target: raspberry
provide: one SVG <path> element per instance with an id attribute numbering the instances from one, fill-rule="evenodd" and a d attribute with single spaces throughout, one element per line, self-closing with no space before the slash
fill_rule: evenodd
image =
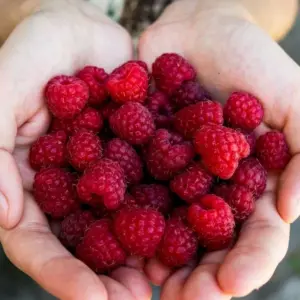
<path id="1" fill-rule="evenodd" d="M 196 78 L 196 73 L 193 67 L 188 63 L 186 59 L 179 55 L 175 53 L 165 53 L 158 57 L 155 61 L 152 66 L 152 74 L 155 81 L 156 87 L 163 92 L 170 95 L 181 86 L 184 81 L 193 80 Z"/>
<path id="2" fill-rule="evenodd" d="M 255 153 L 256 143 L 256 136 L 254 132 L 249 132 L 251 133 L 244 131 L 240 130 L 244 135 L 250 147 L 250 154 L 248 155 L 253 155 Z"/>
<path id="3" fill-rule="evenodd" d="M 224 107 L 224 118 L 227 124 L 228 124 L 232 127 L 236 128 L 240 128 L 251 131 L 258 127 L 262 121 L 264 115 L 264 111 L 262 106 L 256 97 L 248 93 L 244 92 L 233 92 L 227 101 Z"/>
<path id="4" fill-rule="evenodd" d="M 119 207 L 124 198 L 125 190 L 126 188 L 123 170 L 118 163 L 108 159 L 104 159 L 100 160 L 86 169 L 83 175 L 79 180 L 77 186 L 77 190 L 78 194 L 82 201 L 93 206 L 104 204 L 106 208 L 111 209 L 115 209 Z"/>
<path id="5" fill-rule="evenodd" d="M 67 145 L 68 157 L 69 162 L 73 167 L 79 171 L 83 171 L 92 163 L 96 161 L 101 158 L 102 154 L 102 147 L 101 142 L 98 136 L 91 132 L 83 130 L 76 132 L 73 136 L 71 136 Z"/>
<path id="6" fill-rule="evenodd" d="M 106 90 L 105 83 L 108 78 L 108 74 L 106 73 L 104 69 L 93 66 L 87 66 L 80 71 L 75 75 L 79 78 L 85 82 L 89 88 L 90 96 L 88 103 L 93 106 L 98 106 L 102 104 L 107 98 L 108 94 Z"/>
<path id="7" fill-rule="evenodd" d="M 194 157 L 194 152 L 193 147 L 191 143 L 183 140 L 178 134 L 172 133 L 164 129 L 160 129 L 156 131 L 154 136 L 150 142 L 147 153 L 147 164 L 148 170 L 153 177 L 159 180 L 168 180 L 175 176 L 179 172 L 185 168 Z"/>
<path id="8" fill-rule="evenodd" d="M 155 209 L 164 214 L 167 214 L 170 210 L 172 205 L 172 201 L 170 193 L 168 188 L 160 184 L 143 184 L 132 187 L 130 191 L 136 202 L 139 206 L 144 208 L 149 207 Z"/>
<path id="9" fill-rule="evenodd" d="M 198 102 L 206 100 L 210 100 L 211 98 L 210 94 L 197 82 L 195 81 L 187 81 L 182 84 L 175 92 L 171 98 L 177 109 L 181 109 L 187 106 L 198 103 Z"/>
<path id="10" fill-rule="evenodd" d="M 49 134 L 41 137 L 36 141 L 35 141 L 31 147 L 29 155 L 29 159 L 31 167 L 36 170 L 39 170 L 44 167 L 50 167 L 48 166 L 58 167 L 66 165 L 66 146 L 67 136 L 64 131 L 57 131 L 59 132 Z"/>
<path id="11" fill-rule="evenodd" d="M 180 207 L 176 207 L 173 211 L 171 215 L 171 218 L 177 218 L 184 222 L 187 222 L 188 206 L 178 206 Z"/>
<path id="12" fill-rule="evenodd" d="M 58 132 L 59 131 L 63 131 L 68 135 L 72 134 L 73 130 L 73 119 L 69 119 L 61 120 L 62 119 L 53 118 L 51 124 L 50 129 L 50 133 Z"/>
<path id="13" fill-rule="evenodd" d="M 110 220 L 106 219 L 102 219 L 97 221 L 93 223 L 85 233 L 84 237 L 81 243 L 77 246 L 76 251 L 76 256 L 86 264 L 97 273 L 102 273 L 113 269 L 124 264 L 126 258 L 126 254 L 112 232 L 112 225 Z"/>
<path id="14" fill-rule="evenodd" d="M 85 82 L 77 78 L 72 76 L 67 76 L 61 75 L 53 78 L 48 82 L 45 90 L 45 94 L 47 102 L 48 107 L 54 116 L 60 119 L 72 119 L 75 115 L 79 114 L 86 104 L 88 100 L 89 96 L 89 91 L 88 87 Z"/>
<path id="15" fill-rule="evenodd" d="M 208 124 L 212 124 L 223 125 L 223 114 L 222 107 L 220 103 L 208 100 L 209 101 L 200 102 L 196 104 L 191 105 L 182 109 L 175 114 L 174 125 L 175 129 L 185 137 L 189 139 L 193 137 L 197 130 L 202 126 Z"/>
<path id="16" fill-rule="evenodd" d="M 182 266 L 186 264 L 193 259 L 196 255 L 198 243 L 197 235 L 186 225 L 178 218 L 172 218 L 167 221 L 163 238 L 159 246 L 158 251 L 158 256 L 161 262 L 166 265 L 170 267 L 178 267 Z"/>
<path id="17" fill-rule="evenodd" d="M 141 67 L 139 63 L 133 62 L 128 62 L 117 68 L 111 73 L 108 79 L 106 86 L 113 100 L 118 103 L 122 104 L 130 101 L 143 103 L 146 99 L 148 87 L 148 75 L 145 69 Z"/>
<path id="18" fill-rule="evenodd" d="M 208 193 L 212 185 L 213 181 L 213 177 L 205 170 L 201 164 L 197 163 L 193 163 L 185 170 L 180 174 L 175 177 L 170 183 L 170 187 L 172 191 L 176 193 L 179 197 L 189 203 L 197 201 L 199 197 Z"/>
<path id="19" fill-rule="evenodd" d="M 101 110 L 102 115 L 105 120 L 108 120 L 112 114 L 116 112 L 120 107 L 120 105 L 112 101 L 109 102 L 102 107 Z"/>
<path id="20" fill-rule="evenodd" d="M 189 207 L 188 214 L 188 219 L 189 223 L 193 226 L 198 235 L 199 239 L 201 245 L 205 247 L 210 251 L 219 250 L 228 247 L 233 238 L 235 225 L 234 218 L 229 205 L 221 198 L 215 195 L 210 194 L 202 197 L 199 201 L 199 203 L 194 203 Z"/>
<path id="21" fill-rule="evenodd" d="M 131 144 L 141 144 L 146 143 L 153 134 L 155 129 L 154 121 L 150 112 L 145 107 L 138 103 L 128 103 L 125 104 L 113 114 L 111 116 L 109 120 L 111 128 L 116 135 L 121 138 L 125 140 Z"/>
<path id="22" fill-rule="evenodd" d="M 139 205 L 138 205 L 136 200 L 131 194 L 127 193 L 126 193 L 124 197 L 124 201 L 123 201 L 121 209 L 122 208 L 137 208 L 141 206 Z"/>
<path id="23" fill-rule="evenodd" d="M 139 65 L 141 67 L 148 73 L 149 73 L 148 67 L 146 63 L 144 61 L 138 60 L 130 60 L 126 63 L 135 63 Z"/>
<path id="24" fill-rule="evenodd" d="M 233 183 L 244 186 L 250 190 L 253 194 L 256 199 L 260 197 L 264 191 L 266 187 L 267 179 L 267 172 L 260 162 L 255 158 L 250 157 L 241 161 L 237 169 L 231 179 Z"/>
<path id="25" fill-rule="evenodd" d="M 76 200 L 76 194 L 74 188 L 75 179 L 72 174 L 62 169 L 56 168 L 48 168 L 40 171 L 35 175 L 33 187 L 33 192 L 35 199 L 39 205 L 42 211 L 48 214 L 54 218 L 61 218 L 66 216 L 70 214 L 74 209 L 78 207 Z"/>
<path id="26" fill-rule="evenodd" d="M 163 217 L 159 212 L 150 209 L 136 208 L 130 209 L 121 209 L 116 215 L 114 221 L 114 231 L 125 250 L 130 254 L 149 258 L 153 257 L 164 233 L 165 225 L 165 221 Z"/>
<path id="27" fill-rule="evenodd" d="M 109 141 L 106 145 L 104 152 L 104 157 L 108 158 L 115 161 L 119 163 L 122 168 L 123 168 L 126 180 L 128 184 L 137 184 L 142 180 L 143 176 L 143 166 L 142 162 L 140 158 L 133 147 L 126 142 L 118 138 L 116 138 Z"/>
<path id="28" fill-rule="evenodd" d="M 79 243 L 83 237 L 85 232 L 88 228 L 95 220 L 91 212 L 87 211 L 82 211 L 80 210 L 68 216 L 62 221 L 61 225 L 61 229 L 59 238 L 63 245 L 68 248 L 75 248 Z"/>
<path id="29" fill-rule="evenodd" d="M 205 125 L 195 134 L 194 141 L 196 152 L 202 156 L 203 163 L 208 170 L 215 175 L 223 179 L 229 179 L 233 174 L 238 166 L 239 160 L 248 156 L 250 151 L 250 147 L 242 133 L 219 125 Z"/>
<path id="30" fill-rule="evenodd" d="M 291 157 L 289 149 L 284 134 L 276 131 L 271 131 L 259 137 L 257 141 L 256 148 L 256 153 L 257 157 L 265 168 L 268 170 L 281 170 L 285 168 L 289 161 Z"/>

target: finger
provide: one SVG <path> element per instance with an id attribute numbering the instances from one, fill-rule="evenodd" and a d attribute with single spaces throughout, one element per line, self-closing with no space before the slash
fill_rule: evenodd
<path id="1" fill-rule="evenodd" d="M 166 280 L 170 275 L 172 271 L 171 269 L 163 264 L 156 258 L 151 258 L 146 264 L 144 270 L 145 273 L 149 279 L 154 285 L 161 286 Z"/>
<path id="2" fill-rule="evenodd" d="M 228 254 L 218 273 L 218 279 L 220 286 L 224 292 L 239 297 L 243 296 L 260 287 L 270 279 L 279 263 L 283 258 L 287 252 L 289 236 L 289 225 L 284 222 L 277 213 L 274 194 L 266 193 L 257 203 L 256 211 L 248 221 L 244 225 L 240 233 L 240 236 L 235 246 Z"/>

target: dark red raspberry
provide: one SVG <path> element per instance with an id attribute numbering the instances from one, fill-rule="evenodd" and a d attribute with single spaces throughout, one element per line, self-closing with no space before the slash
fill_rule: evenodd
<path id="1" fill-rule="evenodd" d="M 88 87 L 85 82 L 78 78 L 71 76 L 67 76 L 61 75 L 53 78 L 48 82 L 45 90 L 45 94 L 47 102 L 48 107 L 54 116 L 60 119 L 71 119 L 75 117 L 83 109 L 87 102 L 89 97 L 89 91 Z"/>
<path id="2" fill-rule="evenodd" d="M 148 88 L 148 74 L 146 70 L 138 63 L 134 62 L 128 62 L 117 68 L 110 74 L 107 82 L 106 86 L 113 100 L 118 103 L 122 104 L 130 101 L 135 102 L 143 103 L 146 99 Z"/>
<path id="3" fill-rule="evenodd" d="M 153 119 L 151 114 L 147 108 L 138 103 L 128 103 L 125 104 L 113 114 L 111 116 L 109 120 L 110 126 L 114 133 L 119 137 L 125 140 L 131 144 L 142 144 L 147 142 L 154 133 L 155 127 Z"/>
<path id="4" fill-rule="evenodd" d="M 61 229 L 60 233 L 59 238 L 63 245 L 68 248 L 75 248 L 79 243 L 83 237 L 85 232 L 87 229 L 95 220 L 91 212 L 89 211 L 82 211 L 80 210 L 68 216 L 62 221 L 61 225 Z"/>
<path id="5" fill-rule="evenodd" d="M 185 265 L 193 259 L 196 255 L 198 243 L 197 235 L 185 224 L 181 220 L 177 218 L 172 218 L 167 221 L 163 238 L 159 246 L 158 251 L 158 256 L 161 262 L 165 265 L 171 267 L 179 267 Z"/>
<path id="6" fill-rule="evenodd" d="M 82 80 L 88 85 L 90 94 L 90 97 L 88 101 L 90 105 L 94 106 L 98 106 L 100 105 L 107 99 L 108 95 L 105 85 L 106 80 L 108 79 L 108 75 L 103 68 L 99 68 L 94 66 L 87 66 L 80 71 L 75 75 Z"/>
<path id="7" fill-rule="evenodd" d="M 227 124 L 229 124 L 231 127 L 244 129 L 250 131 L 254 130 L 255 128 L 259 126 L 262 121 L 264 115 L 264 111 L 262 106 L 257 98 L 250 94 L 245 92 L 233 92 L 227 101 L 224 107 L 224 118 Z"/>
<path id="8" fill-rule="evenodd" d="M 148 170 L 152 176 L 156 179 L 161 180 L 169 180 L 186 167 L 194 157 L 194 152 L 193 147 L 191 143 L 183 140 L 178 134 L 169 132 L 169 131 L 164 129 L 160 129 L 156 131 L 154 136 L 150 142 L 147 153 L 147 166 Z"/>
<path id="9" fill-rule="evenodd" d="M 198 82 L 194 81 L 187 81 L 182 84 L 175 92 L 171 98 L 177 109 L 181 109 L 187 106 L 198 103 L 198 102 L 206 100 L 210 100 L 211 98 L 210 94 L 205 90 L 203 86 L 201 86 Z"/>
<path id="10" fill-rule="evenodd" d="M 243 133 L 250 147 L 250 154 L 248 155 L 253 155 L 255 153 L 256 143 L 256 136 L 254 132 L 247 132 L 242 130 L 238 130 L 241 131 Z"/>
<path id="11" fill-rule="evenodd" d="M 126 193 L 124 197 L 124 200 L 122 204 L 121 209 L 124 208 L 128 209 L 131 208 L 137 208 L 142 206 L 138 205 L 136 200 L 131 194 L 127 193 Z"/>
<path id="12" fill-rule="evenodd" d="M 203 163 L 208 170 L 215 175 L 223 179 L 229 179 L 234 173 L 239 163 L 240 159 L 247 157 L 250 152 L 250 147 L 242 133 L 226 127 L 218 125 L 204 125 L 195 135 L 194 140 L 194 144 L 196 152 L 201 155 Z"/>
<path id="13" fill-rule="evenodd" d="M 261 136 L 257 139 L 256 148 L 256 155 L 259 160 L 264 167 L 268 170 L 280 170 L 284 169 L 290 160 L 291 156 L 284 134 L 280 132 L 275 131 L 271 131 Z"/>
<path id="14" fill-rule="evenodd" d="M 124 198 L 125 190 L 126 188 L 123 170 L 117 162 L 105 158 L 100 160 L 87 169 L 85 171 L 83 175 L 79 180 L 77 186 L 77 190 L 78 194 L 82 201 L 93 206 L 104 204 L 106 208 L 111 209 L 117 209 L 120 205 Z"/>
<path id="15" fill-rule="evenodd" d="M 221 198 L 215 195 L 210 194 L 202 197 L 199 201 L 199 203 L 194 203 L 189 207 L 188 214 L 188 219 L 189 223 L 193 226 L 198 235 L 199 239 L 201 245 L 211 251 L 224 249 L 229 246 L 233 238 L 235 225 L 234 218 L 230 206 Z"/>
<path id="16" fill-rule="evenodd" d="M 63 131 L 68 135 L 72 134 L 73 130 L 73 119 L 67 119 L 63 120 L 55 118 L 53 118 L 51 124 L 49 132 L 52 133 L 60 131 Z"/>
<path id="17" fill-rule="evenodd" d="M 35 142 L 32 144 L 29 155 L 29 159 L 31 167 L 36 170 L 40 170 L 42 168 L 51 166 L 55 167 L 66 166 L 66 148 L 67 136 L 64 131 L 57 131 L 59 132 L 49 134 L 41 137 Z"/>
<path id="18" fill-rule="evenodd" d="M 188 206 L 178 206 L 180 207 L 176 207 L 173 211 L 171 215 L 172 218 L 177 218 L 184 222 L 187 222 L 188 208 Z"/>
<path id="19" fill-rule="evenodd" d="M 125 263 L 126 255 L 120 244 L 112 232 L 112 225 L 110 220 L 106 219 L 102 219 L 97 221 L 93 223 L 85 233 L 84 237 L 81 243 L 77 246 L 76 251 L 76 256 L 86 264 L 97 273 L 102 273 L 113 269 L 124 264 Z"/>
<path id="20" fill-rule="evenodd" d="M 149 258 L 153 257 L 164 233 L 165 225 L 165 221 L 163 216 L 155 210 L 140 208 L 133 208 L 131 209 L 121 209 L 116 215 L 114 221 L 114 231 L 125 250 L 130 254 Z"/>
<path id="21" fill-rule="evenodd" d="M 260 197 L 264 191 L 266 187 L 267 181 L 267 172 L 260 162 L 255 158 L 250 157 L 241 161 L 237 169 L 231 179 L 233 183 L 244 186 L 250 190 L 253 194 L 256 199 Z"/>
<path id="22" fill-rule="evenodd" d="M 102 115 L 105 120 L 108 120 L 112 114 L 116 112 L 120 107 L 120 104 L 116 103 L 112 101 L 110 101 L 102 107 L 101 110 L 100 109 Z"/>
<path id="23" fill-rule="evenodd" d="M 220 103 L 208 100 L 191 105 L 182 109 L 175 114 L 174 125 L 175 129 L 185 137 L 189 139 L 193 137 L 196 132 L 201 126 L 209 124 L 213 124 L 222 125 L 223 123 L 223 114 L 222 107 Z"/>
<path id="24" fill-rule="evenodd" d="M 49 215 L 53 218 L 62 218 L 68 215 L 72 212 L 78 207 L 78 203 L 76 201 L 76 193 L 74 189 L 75 180 L 74 176 L 70 173 L 62 169 L 56 168 L 48 168 L 40 171 L 35 175 L 33 187 L 33 192 L 35 199 L 39 205 L 42 211 Z"/>
<path id="25" fill-rule="evenodd" d="M 127 184 L 137 184 L 142 180 L 143 176 L 143 165 L 141 160 L 134 148 L 125 141 L 118 138 L 116 138 L 107 142 L 104 152 L 104 157 L 105 157 L 118 162 L 124 171 L 125 176 Z"/>
<path id="26" fill-rule="evenodd" d="M 157 88 L 162 91 L 169 95 L 173 93 L 181 86 L 184 81 L 194 80 L 196 77 L 196 73 L 193 67 L 188 63 L 186 59 L 179 55 L 175 53 L 165 53 L 158 57 L 155 61 L 152 66 L 152 74 Z"/>
<path id="27" fill-rule="evenodd" d="M 179 197 L 189 203 L 197 201 L 199 197 L 204 195 L 208 193 L 212 185 L 213 181 L 213 176 L 206 171 L 201 164 L 197 163 L 192 163 L 189 167 L 180 174 L 176 176 L 170 183 L 170 187 L 172 191 L 176 193 Z"/>
<path id="28" fill-rule="evenodd" d="M 77 132 L 72 136 L 70 138 L 67 145 L 68 157 L 69 162 L 73 167 L 79 171 L 83 171 L 90 165 L 95 162 L 102 157 L 102 146 L 100 138 L 93 133 L 85 130 L 82 130 Z"/>

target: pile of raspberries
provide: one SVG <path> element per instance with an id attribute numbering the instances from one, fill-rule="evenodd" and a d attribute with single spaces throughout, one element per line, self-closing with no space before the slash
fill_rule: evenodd
<path id="1" fill-rule="evenodd" d="M 223 249 L 233 244 L 241 224 L 249 218 L 255 209 L 255 203 L 266 189 L 267 171 L 279 171 L 285 168 L 291 156 L 284 135 L 277 131 L 270 131 L 257 138 L 254 131 L 262 122 L 264 114 L 263 106 L 255 96 L 243 91 L 232 92 L 224 106 L 213 100 L 211 96 L 197 80 L 195 69 L 179 54 L 167 53 L 158 57 L 153 64 L 151 75 L 145 62 L 136 60 L 126 62 L 108 74 L 102 68 L 87 66 L 72 76 L 59 75 L 51 79 L 45 87 L 46 103 L 53 117 L 48 134 L 41 137 L 32 145 L 29 156 L 30 165 L 36 172 L 33 190 L 34 196 L 41 209 L 49 218 L 61 221 L 60 240 L 65 247 L 97 273 L 105 273 L 125 263 L 126 258 L 131 255 L 147 258 L 157 257 L 162 263 L 170 267 L 180 267 L 195 259 L 205 252 Z"/>

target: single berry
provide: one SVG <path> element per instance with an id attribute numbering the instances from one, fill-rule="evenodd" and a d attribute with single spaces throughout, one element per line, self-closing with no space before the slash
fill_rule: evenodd
<path id="1" fill-rule="evenodd" d="M 123 208 L 129 209 L 132 208 L 136 208 L 141 207 L 137 202 L 135 198 L 129 193 L 126 193 L 124 197 L 124 200 L 121 206 L 121 210 Z"/>
<path id="2" fill-rule="evenodd" d="M 64 131 L 67 135 L 71 135 L 73 131 L 73 119 L 64 119 L 64 120 L 56 118 L 53 118 L 51 124 L 49 131 L 51 133 L 57 132 L 60 131 Z"/>
<path id="3" fill-rule="evenodd" d="M 143 61 L 141 60 L 130 60 L 126 63 L 135 63 L 137 64 L 144 69 L 147 73 L 149 72 L 147 64 Z"/>
<path id="4" fill-rule="evenodd" d="M 246 140 L 248 143 L 250 147 L 250 154 L 248 155 L 252 155 L 254 154 L 256 150 L 255 151 L 256 145 L 256 136 L 254 132 L 248 132 L 241 130 L 238 131 L 242 132 L 246 139 Z"/>
<path id="5" fill-rule="evenodd" d="M 108 120 L 112 114 L 116 112 L 120 107 L 120 104 L 115 103 L 117 102 L 110 101 L 102 107 L 101 110 L 100 109 L 102 115 L 105 120 Z"/>

